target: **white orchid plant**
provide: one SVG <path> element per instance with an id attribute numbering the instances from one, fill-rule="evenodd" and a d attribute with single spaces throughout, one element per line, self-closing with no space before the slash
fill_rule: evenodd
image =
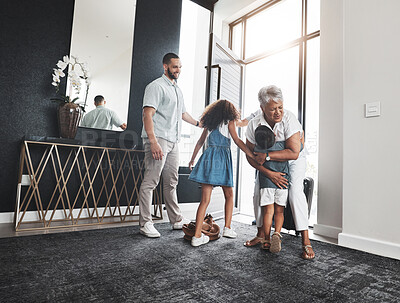
<path id="1" fill-rule="evenodd" d="M 80 94 L 82 87 L 82 80 L 84 80 L 86 84 L 86 89 L 85 104 L 90 84 L 90 80 L 88 68 L 86 63 L 79 62 L 78 58 L 73 56 L 70 57 L 66 55 L 67 56 L 63 56 L 63 61 L 59 60 L 57 64 L 57 68 L 53 68 L 52 80 L 52 85 L 55 86 L 58 96 L 54 98 L 51 98 L 52 101 L 60 103 L 75 103 L 79 98 L 78 96 L 72 99 L 73 89 L 75 94 Z M 68 75 L 69 85 L 68 94 L 62 94 L 59 92 L 61 79 L 66 76 L 64 71 L 69 67 Z"/>

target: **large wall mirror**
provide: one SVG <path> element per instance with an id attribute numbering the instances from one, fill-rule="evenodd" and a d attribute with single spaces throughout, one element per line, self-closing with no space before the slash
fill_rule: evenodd
<path id="1" fill-rule="evenodd" d="M 103 95 L 106 101 L 106 107 L 114 111 L 123 122 L 127 122 L 131 76 L 132 54 L 135 15 L 136 7 L 136 0 L 118 0 L 116 5 L 115 0 L 75 0 L 74 14 L 71 41 L 71 46 L 70 55 L 78 57 L 80 62 L 86 62 L 89 70 L 91 83 L 86 97 L 86 89 L 82 89 L 79 98 L 86 101 L 85 112 L 87 113 L 95 109 L 94 98 L 97 95 Z M 113 130 L 123 130 L 120 128 L 114 127 Z"/>

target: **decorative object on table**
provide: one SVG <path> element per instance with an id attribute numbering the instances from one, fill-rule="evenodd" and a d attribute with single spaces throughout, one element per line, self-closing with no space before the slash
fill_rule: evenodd
<path id="1" fill-rule="evenodd" d="M 53 80 L 52 85 L 55 86 L 57 96 L 50 99 L 54 102 L 59 103 L 58 112 L 58 118 L 60 137 L 73 139 L 75 137 L 80 120 L 86 104 L 86 101 L 90 84 L 89 74 L 86 63 L 79 62 L 77 57 L 71 56 L 71 58 L 64 56 L 62 62 L 60 59 L 57 64 L 57 68 L 54 68 L 52 76 Z M 65 75 L 64 71 L 69 68 L 68 72 L 67 91 L 69 93 L 64 94 L 60 92 L 60 82 Z M 82 79 L 85 83 L 86 87 L 84 105 L 80 105 L 84 102 L 78 102 L 80 96 L 73 97 L 74 94 L 79 95 L 82 88 Z"/>
<path id="2" fill-rule="evenodd" d="M 210 240 L 215 240 L 219 239 L 220 235 L 220 229 L 219 225 L 215 223 L 211 214 L 207 214 L 204 219 L 204 221 L 202 227 L 202 233 L 208 236 L 209 236 Z M 183 224 L 183 225 L 182 229 L 185 235 L 184 234 L 184 239 L 185 239 L 190 241 L 194 235 L 195 233 L 196 224 L 195 222 L 191 222 L 187 224 Z"/>

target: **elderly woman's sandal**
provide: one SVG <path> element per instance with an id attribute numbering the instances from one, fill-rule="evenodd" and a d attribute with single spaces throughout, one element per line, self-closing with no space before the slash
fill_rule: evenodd
<path id="1" fill-rule="evenodd" d="M 312 246 L 310 245 L 303 245 L 303 249 L 302 258 L 306 260 L 311 260 L 315 258 L 315 254 L 312 249 Z"/>
<path id="2" fill-rule="evenodd" d="M 264 238 L 260 237 L 254 237 L 253 239 L 249 240 L 244 243 L 244 246 L 248 247 L 252 247 L 255 246 L 259 244 L 261 244 L 265 241 Z"/>

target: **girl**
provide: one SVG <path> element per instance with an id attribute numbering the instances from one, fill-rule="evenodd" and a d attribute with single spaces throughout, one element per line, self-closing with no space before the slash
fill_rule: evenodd
<path id="1" fill-rule="evenodd" d="M 236 145 L 251 158 L 255 159 L 254 155 L 241 139 L 238 137 L 235 126 L 235 121 L 240 120 L 240 115 L 238 111 L 232 103 L 226 100 L 219 100 L 207 106 L 199 122 L 204 128 L 203 132 L 196 145 L 188 168 L 192 169 L 197 154 L 204 143 L 209 134 L 208 146 L 191 173 L 188 179 L 201 183 L 202 193 L 201 201 L 196 214 L 196 229 L 191 241 L 191 246 L 198 246 L 209 242 L 209 237 L 201 233 L 201 229 L 207 208 L 210 202 L 211 194 L 213 186 L 221 186 L 225 197 L 225 225 L 222 235 L 225 237 L 234 238 L 238 235 L 231 228 L 231 224 L 233 209 L 233 180 L 232 157 L 230 147 L 232 138 Z"/>

